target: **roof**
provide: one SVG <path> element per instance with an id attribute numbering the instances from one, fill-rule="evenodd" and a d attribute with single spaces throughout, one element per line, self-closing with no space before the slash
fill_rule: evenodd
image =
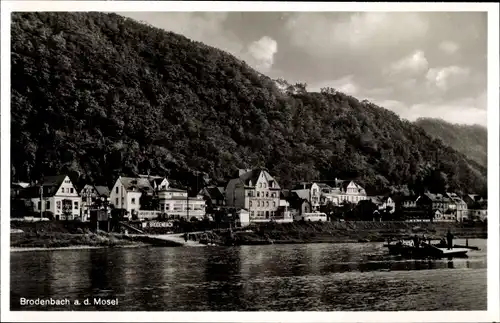
<path id="1" fill-rule="evenodd" d="M 153 192 L 153 189 L 154 190 L 150 182 L 147 178 L 141 177 L 120 177 L 120 179 L 123 185 L 127 191 L 134 191 Z"/>
<path id="2" fill-rule="evenodd" d="M 108 187 L 104 186 L 94 186 L 97 192 L 100 196 L 108 196 L 110 195 L 110 191 Z"/>
<path id="3" fill-rule="evenodd" d="M 329 184 L 323 183 L 317 183 L 317 184 L 320 188 L 321 189 L 331 189 L 333 188 L 328 185 Z"/>
<path id="4" fill-rule="evenodd" d="M 453 201 L 451 199 L 447 197 L 442 195 L 442 194 L 424 193 L 424 196 L 428 197 L 432 202 L 449 202 Z"/>
<path id="5" fill-rule="evenodd" d="M 173 192 L 180 192 L 187 193 L 187 191 L 185 190 L 174 188 L 165 188 L 167 189 L 163 189 L 162 191 Z"/>
<path id="6" fill-rule="evenodd" d="M 211 198 L 209 199 L 222 200 L 225 198 L 224 195 L 224 190 L 222 187 L 218 187 L 212 186 L 210 187 L 206 187 L 205 189 L 206 195 L 207 195 Z"/>
<path id="7" fill-rule="evenodd" d="M 264 175 L 268 180 L 272 180 L 276 182 L 277 187 L 274 188 L 279 188 L 278 184 L 277 183 L 274 179 L 268 172 L 266 169 L 262 168 L 259 169 L 254 169 L 245 173 L 241 174 L 238 178 L 231 179 L 230 182 L 239 181 L 245 185 L 246 186 L 251 187 L 255 187 L 255 185 L 261 173 L 264 173 Z"/>
<path id="8" fill-rule="evenodd" d="M 57 192 L 59 188 L 62 184 L 67 175 L 56 175 L 54 176 L 45 176 L 42 181 L 43 189 L 43 196 L 46 197 L 54 196 Z M 30 186 L 20 190 L 19 195 L 20 198 L 33 198 L 40 197 L 40 184 L 34 186 Z"/>
<path id="9" fill-rule="evenodd" d="M 60 187 L 67 175 L 57 175 L 53 176 L 47 176 L 43 178 L 43 185 L 46 186 L 55 186 Z"/>

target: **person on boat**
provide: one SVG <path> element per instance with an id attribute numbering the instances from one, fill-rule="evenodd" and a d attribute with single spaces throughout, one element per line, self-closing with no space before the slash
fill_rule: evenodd
<path id="1" fill-rule="evenodd" d="M 185 232 L 184 237 L 185 242 L 187 242 L 188 238 L 187 232 L 186 234 Z"/>
<path id="2" fill-rule="evenodd" d="M 453 235 L 450 231 L 449 229 L 446 236 L 447 240 L 447 244 L 448 250 L 451 250 L 453 246 L 453 240 L 454 236 Z"/>
<path id="3" fill-rule="evenodd" d="M 421 243 L 426 243 L 428 239 L 427 238 L 425 234 L 423 234 L 422 237 Z"/>
<path id="4" fill-rule="evenodd" d="M 419 247 L 419 240 L 417 236 L 418 235 L 414 235 L 413 239 L 414 247 L 417 248 Z"/>

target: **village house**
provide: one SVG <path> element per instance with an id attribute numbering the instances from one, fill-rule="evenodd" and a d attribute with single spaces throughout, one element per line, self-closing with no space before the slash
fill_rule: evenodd
<path id="1" fill-rule="evenodd" d="M 330 203 L 334 205 L 340 205 L 340 203 L 338 199 L 338 195 L 334 195 L 333 192 L 333 188 L 328 185 L 329 184 L 323 183 L 317 183 L 320 189 L 320 205 L 326 205 Z"/>
<path id="2" fill-rule="evenodd" d="M 198 194 L 198 195 L 202 195 L 206 200 L 207 202 L 207 206 L 209 206 L 214 209 L 217 209 L 225 206 L 226 205 L 225 196 L 225 188 L 223 187 L 214 186 L 210 186 L 202 189 Z"/>
<path id="3" fill-rule="evenodd" d="M 34 212 L 51 212 L 56 220 L 72 220 L 77 219 L 80 215 L 81 198 L 68 175 L 58 175 L 56 176 L 45 176 L 42 181 L 36 185 L 27 187 L 19 192 L 19 198 L 29 201 L 32 205 Z"/>
<path id="4" fill-rule="evenodd" d="M 280 187 L 276 180 L 272 177 L 266 169 L 261 168 L 259 169 L 240 169 L 238 172 L 238 177 L 231 179 L 228 183 L 226 189 L 226 205 L 232 207 L 239 209 L 245 209 L 249 211 L 251 222 L 260 221 L 270 221 L 278 216 L 277 212 L 279 208 L 280 200 Z"/>
<path id="5" fill-rule="evenodd" d="M 473 207 L 475 203 L 483 200 L 481 196 L 477 194 L 467 194 L 463 196 L 463 201 L 467 204 L 468 208 L 469 208 Z"/>
<path id="6" fill-rule="evenodd" d="M 188 191 L 170 187 L 168 183 L 167 186 L 163 188 L 158 192 L 159 204 L 159 211 L 169 219 L 178 219 L 182 218 L 189 220 L 194 217 L 200 220 L 204 218 L 206 214 L 206 202 L 203 196 L 199 194 L 195 197 L 188 197 Z"/>
<path id="7" fill-rule="evenodd" d="M 435 194 L 427 192 L 420 196 L 419 197 L 416 202 L 418 207 L 429 212 L 439 210 L 439 217 L 434 220 L 443 222 L 450 221 L 457 221 L 456 203 L 446 195 L 439 194 Z"/>
<path id="8" fill-rule="evenodd" d="M 342 180 L 336 179 L 328 184 L 324 183 L 320 184 L 322 197 L 321 200 L 327 203 L 330 201 L 335 205 L 340 205 L 345 202 L 356 204 L 361 201 L 369 199 L 364 188 L 362 187 L 354 181 L 350 180 Z"/>
<path id="9" fill-rule="evenodd" d="M 138 177 L 128 177 L 120 176 L 115 183 L 110 193 L 110 203 L 117 209 L 124 209 L 128 215 L 135 215 L 139 216 L 139 210 L 141 210 L 140 200 L 143 195 L 151 197 L 160 190 L 166 188 L 169 184 L 166 178 L 157 176 L 141 175 Z M 152 212 L 157 210 L 148 210 Z"/>
<path id="10" fill-rule="evenodd" d="M 90 221 L 90 210 L 103 209 L 109 205 L 110 199 L 110 189 L 106 186 L 101 186 L 89 184 L 86 184 L 80 192 L 81 200 L 82 198 L 81 213 L 81 217 L 82 221 Z"/>
<path id="11" fill-rule="evenodd" d="M 472 204 L 470 208 L 468 208 L 468 219 L 470 220 L 477 221 L 481 221 L 483 222 L 487 220 L 487 211 L 488 207 L 487 204 L 487 200 L 482 199 L 478 199 L 478 201 Z"/>
<path id="12" fill-rule="evenodd" d="M 468 208 L 466 202 L 459 196 L 455 193 L 451 192 L 447 192 L 445 195 L 449 198 L 456 207 L 456 220 L 460 222 L 461 222 L 468 219 Z"/>
<path id="13" fill-rule="evenodd" d="M 320 197 L 321 191 L 319 185 L 316 183 L 308 183 L 304 182 L 296 185 L 291 191 L 296 193 L 299 197 L 308 201 L 309 201 L 313 211 L 318 211 L 320 204 Z"/>
<path id="14" fill-rule="evenodd" d="M 392 198 L 387 196 L 376 196 L 368 198 L 378 207 L 379 212 L 387 212 L 391 214 L 395 213 L 395 203 Z"/>

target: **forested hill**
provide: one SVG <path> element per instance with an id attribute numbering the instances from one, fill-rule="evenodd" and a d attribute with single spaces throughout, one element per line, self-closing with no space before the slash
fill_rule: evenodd
<path id="1" fill-rule="evenodd" d="M 328 179 L 339 178 L 359 180 L 371 193 L 382 191 L 387 187 L 408 184 L 411 189 L 441 191 L 446 188 L 479 193 L 486 188 L 486 169 L 430 136 L 421 128 L 401 119 L 394 113 L 330 89 L 311 94 L 300 84 L 281 90 L 274 81 L 258 73 L 243 62 L 224 52 L 175 34 L 141 24 L 114 14 L 86 13 L 15 13 L 12 17 L 12 180 L 34 181 L 44 175 L 67 172 L 78 182 L 92 181 L 111 185 L 118 175 L 144 173 L 166 175 L 185 184 L 195 184 L 195 171 L 206 172 L 213 182 L 231 178 L 237 168 L 267 167 L 284 187 L 296 180 Z"/>
<path id="2" fill-rule="evenodd" d="M 472 125 L 452 124 L 441 119 L 427 118 L 420 118 L 415 123 L 422 128 L 433 137 L 440 139 L 446 144 L 452 147 L 466 156 L 484 166 L 487 167 L 487 130 L 485 127 L 478 125 Z"/>

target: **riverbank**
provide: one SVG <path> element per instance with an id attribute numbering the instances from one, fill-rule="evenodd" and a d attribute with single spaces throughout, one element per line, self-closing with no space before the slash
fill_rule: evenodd
<path id="1" fill-rule="evenodd" d="M 30 233 L 21 233 L 11 234 L 11 251 L 20 250 L 58 249 L 79 248 L 91 248 L 114 247 L 133 247 L 150 245 L 145 242 L 133 239 L 122 235 L 118 235 L 101 232 L 96 233 L 73 234 L 67 233 L 40 233 L 36 234 Z"/>
<path id="2" fill-rule="evenodd" d="M 207 234 L 203 233 L 191 234 L 190 238 L 197 241 L 208 241 L 216 244 L 229 245 L 291 244 L 310 243 L 340 243 L 363 242 L 383 242 L 390 238 L 401 239 L 408 239 L 416 235 L 424 235 L 431 239 L 439 239 L 445 236 L 449 229 L 457 238 L 476 238 L 487 239 L 487 226 L 483 224 L 445 223 L 419 223 L 397 222 L 380 222 L 354 221 L 352 222 L 311 222 L 275 223 L 265 223 L 249 226 L 250 230 L 230 232 L 226 231 Z"/>
<path id="3" fill-rule="evenodd" d="M 402 239 L 408 239 L 415 235 L 425 235 L 431 239 L 441 239 L 449 230 L 458 238 L 476 238 L 487 239 L 487 228 L 486 224 L 444 223 L 426 223 L 353 221 L 351 222 L 314 222 L 270 223 L 254 224 L 247 228 L 241 229 L 216 231 L 204 233 L 189 233 L 189 240 L 205 243 L 212 243 L 216 245 L 253 245 L 276 244 L 330 243 L 381 242 L 385 241 L 389 238 Z M 13 223 L 10 227 L 19 233 L 11 233 L 11 250 L 44 250 L 51 249 L 121 247 L 162 246 L 180 246 L 175 242 L 153 239 L 146 236 L 132 236 L 102 232 L 92 232 L 86 223 L 56 222 L 44 223 Z"/>

